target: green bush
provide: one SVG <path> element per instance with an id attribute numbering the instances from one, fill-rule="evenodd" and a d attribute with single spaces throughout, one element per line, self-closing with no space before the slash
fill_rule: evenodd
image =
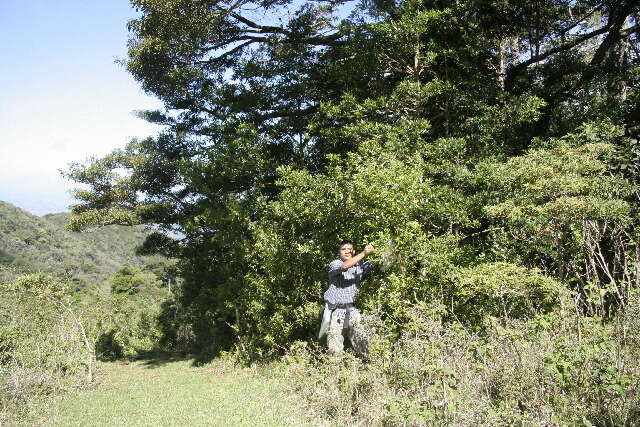
<path id="1" fill-rule="evenodd" d="M 121 358 L 131 359 L 152 351 L 160 349 L 161 325 L 158 321 L 164 303 L 171 295 L 168 289 L 161 287 L 161 283 L 153 273 L 145 273 L 125 263 L 110 279 L 111 291 L 108 295 L 102 296 L 94 302 L 99 305 L 100 316 L 97 321 L 96 340 L 96 355 L 101 360 L 113 360 Z"/>
<path id="2" fill-rule="evenodd" d="M 160 312 L 160 302 L 149 298 L 138 298 L 127 296 L 116 295 L 110 297 L 104 302 L 106 311 L 100 323 L 100 331 L 96 338 L 96 356 L 101 360 L 132 359 L 159 349 L 159 342 L 161 335 L 156 320 Z"/>
<path id="3" fill-rule="evenodd" d="M 542 274 L 538 271 L 513 264 L 504 262 L 485 263 L 462 269 L 454 275 L 451 305 L 455 308 L 456 315 L 472 327 L 477 327 L 482 325 L 483 318 L 489 316 L 505 319 L 522 319 L 531 318 L 541 313 L 549 312 L 558 307 L 562 296 L 566 298 L 568 293 L 564 285 L 556 280 Z"/>
<path id="4" fill-rule="evenodd" d="M 8 417 L 11 410 L 19 410 L 27 406 L 28 402 L 36 396 L 56 392 L 91 382 L 93 374 L 95 357 L 93 345 L 84 320 L 73 305 L 66 285 L 42 273 L 18 277 L 13 283 L 0 284 L 0 389 L 0 420 Z"/>

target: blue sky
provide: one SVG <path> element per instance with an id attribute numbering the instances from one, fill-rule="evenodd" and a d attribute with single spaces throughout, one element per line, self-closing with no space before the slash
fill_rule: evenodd
<path id="1" fill-rule="evenodd" d="M 38 215 L 66 210 L 73 201 L 68 191 L 75 185 L 63 179 L 57 171 L 73 161 L 82 161 L 91 156 L 100 156 L 126 144 L 129 139 L 155 134 L 159 129 L 133 116 L 132 110 L 162 107 L 159 101 L 144 94 L 134 80 L 121 66 L 114 63 L 116 57 L 125 58 L 127 37 L 126 22 L 136 15 L 127 0 L 0 0 L 0 38 L 3 54 L 0 63 L 0 200 L 11 203 Z"/>

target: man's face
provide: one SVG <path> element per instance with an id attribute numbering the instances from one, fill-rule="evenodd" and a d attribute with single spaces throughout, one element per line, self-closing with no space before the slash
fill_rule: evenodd
<path id="1" fill-rule="evenodd" d="M 339 252 L 339 253 L 341 260 L 345 261 L 350 258 L 355 254 L 355 251 L 352 244 L 345 244 L 340 247 Z"/>

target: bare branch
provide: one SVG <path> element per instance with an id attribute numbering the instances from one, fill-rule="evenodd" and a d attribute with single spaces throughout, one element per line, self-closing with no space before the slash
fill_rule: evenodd
<path id="1" fill-rule="evenodd" d="M 605 57 L 607 51 L 609 51 L 620 39 L 624 38 L 621 33 L 621 29 L 626 20 L 627 16 L 621 13 L 621 15 L 610 19 L 607 25 L 609 29 L 609 32 L 596 51 L 589 65 L 596 65 L 601 63 Z"/>
<path id="2" fill-rule="evenodd" d="M 258 24 L 236 13 L 233 12 L 229 15 L 237 20 L 252 28 L 257 29 L 264 33 L 278 33 L 287 35 L 291 35 L 290 32 L 281 27 L 271 26 L 266 26 Z"/>
<path id="3" fill-rule="evenodd" d="M 564 28 L 560 31 L 559 32 L 560 35 L 564 35 L 572 30 L 594 14 L 594 13 L 598 10 L 594 8 L 589 12 L 576 19 L 575 21 Z"/>
<path id="4" fill-rule="evenodd" d="M 620 35 L 624 38 L 625 37 L 627 37 L 634 33 L 639 32 L 640 32 L 640 24 L 637 24 L 624 30 L 620 31 Z"/>

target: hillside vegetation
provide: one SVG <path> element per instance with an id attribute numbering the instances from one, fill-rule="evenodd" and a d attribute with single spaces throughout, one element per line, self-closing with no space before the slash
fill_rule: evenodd
<path id="1" fill-rule="evenodd" d="M 64 228 L 70 217 L 69 213 L 48 214 L 42 217 L 35 216 L 8 203 L 0 201 L 0 265 L 12 268 L 3 270 L 5 275 L 11 273 L 47 272 L 62 278 L 75 280 L 80 284 L 103 283 L 125 263 L 140 267 L 147 263 L 159 262 L 161 257 L 144 257 L 136 254 L 136 247 L 140 246 L 151 231 L 142 226 L 133 227 L 117 226 L 110 226 L 82 233 L 68 231 Z"/>
<path id="2" fill-rule="evenodd" d="M 151 233 L 144 227 L 109 226 L 90 232 L 79 233 L 64 230 L 71 215 L 64 213 L 37 217 L 5 202 L 0 202 L 0 424 L 17 422 L 30 412 L 30 405 L 40 397 L 64 392 L 93 382 L 95 361 L 119 358 L 132 358 L 161 348 L 158 324 L 164 305 L 171 307 L 172 296 L 171 287 L 178 283 L 174 270 L 174 262 L 162 256 L 138 256 L 135 251 Z"/>

